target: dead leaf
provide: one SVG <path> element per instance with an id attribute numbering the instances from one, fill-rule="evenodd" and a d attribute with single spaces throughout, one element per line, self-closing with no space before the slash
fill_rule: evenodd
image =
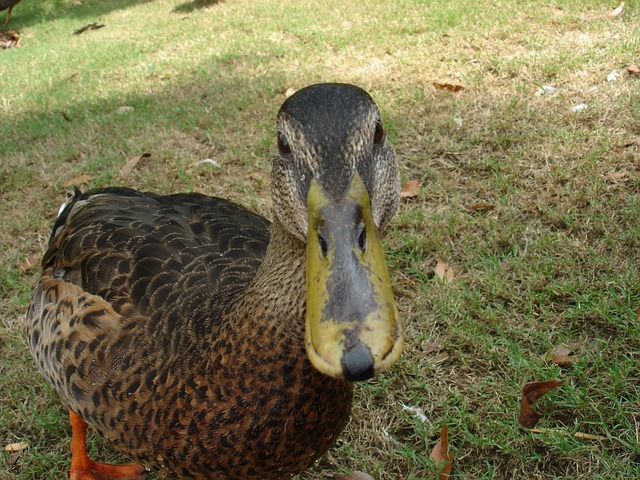
<path id="1" fill-rule="evenodd" d="M 446 352 L 442 352 L 434 356 L 429 359 L 432 363 L 438 364 L 444 362 L 447 358 L 448 360 L 449 354 Z"/>
<path id="2" fill-rule="evenodd" d="M 581 343 L 573 341 L 568 344 L 563 344 L 559 345 L 551 352 L 547 358 L 550 358 L 552 363 L 561 366 L 569 364 L 580 360 L 580 357 L 572 355 L 575 350 Z"/>
<path id="3" fill-rule="evenodd" d="M 20 452 L 25 450 L 29 448 L 28 444 L 24 442 L 19 442 L 15 443 L 8 444 L 4 447 L 4 451 L 7 452 Z"/>
<path id="4" fill-rule="evenodd" d="M 564 430 L 556 429 L 545 429 L 533 428 L 528 431 L 533 433 L 554 434 L 558 434 L 566 436 L 573 436 L 574 438 L 583 439 L 604 441 L 607 440 L 607 437 L 579 432 L 568 432 Z"/>
<path id="5" fill-rule="evenodd" d="M 20 268 L 21 268 L 23 272 L 27 272 L 31 270 L 35 267 L 39 265 L 39 255 L 33 252 L 28 254 L 24 261 L 21 263 Z"/>
<path id="6" fill-rule="evenodd" d="M 606 177 L 607 180 L 617 181 L 622 179 L 627 176 L 627 172 L 625 171 L 618 171 L 620 172 L 615 172 L 608 175 Z"/>
<path id="7" fill-rule="evenodd" d="M 442 343 L 440 341 L 436 340 L 426 345 L 423 350 L 423 354 L 428 355 L 439 351 L 444 347 Z"/>
<path id="8" fill-rule="evenodd" d="M 566 345 L 561 344 L 563 345 L 559 345 L 553 350 L 552 355 L 552 357 L 557 356 L 567 356 L 573 353 L 573 349 Z"/>
<path id="9" fill-rule="evenodd" d="M 475 213 L 485 213 L 493 210 L 497 207 L 496 206 L 495 204 L 487 203 L 478 203 L 472 205 L 468 207 L 469 210 Z"/>
<path id="10" fill-rule="evenodd" d="M 640 74 L 640 67 L 637 66 L 639 65 L 633 64 L 631 65 L 630 65 L 626 68 L 629 73 L 632 74 Z"/>
<path id="11" fill-rule="evenodd" d="M 130 157 L 123 166 L 120 170 L 119 175 L 122 177 L 128 177 L 132 173 L 134 169 L 142 158 L 148 158 L 152 155 L 149 153 L 143 153 L 143 154 Z"/>
<path id="12" fill-rule="evenodd" d="M 355 471 L 345 474 L 337 474 L 333 476 L 333 480 L 375 480 L 372 476 L 360 471 Z"/>
<path id="13" fill-rule="evenodd" d="M 619 143 L 616 146 L 616 148 L 627 148 L 637 144 L 640 143 L 640 136 L 634 139 L 632 138 Z"/>
<path id="14" fill-rule="evenodd" d="M 520 412 L 519 417 L 519 424 L 526 428 L 534 428 L 541 416 L 540 414 L 533 410 L 532 405 L 541 397 L 550 391 L 555 389 L 560 386 L 563 382 L 557 379 L 550 380 L 537 382 L 530 382 L 525 384 L 522 389 L 522 395 Z"/>
<path id="15" fill-rule="evenodd" d="M 418 195 L 418 191 L 420 184 L 419 180 L 415 179 L 407 182 L 403 185 L 400 194 L 400 198 L 409 198 L 414 197 Z"/>
<path id="16" fill-rule="evenodd" d="M 66 188 L 89 182 L 93 179 L 93 176 L 87 174 L 83 174 L 78 176 L 77 176 L 63 183 L 63 187 Z"/>
<path id="17" fill-rule="evenodd" d="M 436 89 L 443 90 L 447 90 L 453 92 L 458 92 L 465 89 L 463 88 L 466 88 L 460 85 L 446 83 L 442 83 L 432 82 L 432 83 Z"/>
<path id="18" fill-rule="evenodd" d="M 624 8 L 625 2 L 621 2 L 621 4 L 616 8 L 610 12 L 609 13 L 607 16 L 608 18 L 612 19 L 617 17 L 623 12 Z"/>
<path id="19" fill-rule="evenodd" d="M 289 87 L 285 92 L 285 97 L 287 98 L 293 95 L 296 91 L 296 89 L 292 87 Z"/>
<path id="20" fill-rule="evenodd" d="M 438 278 L 446 282 L 450 282 L 454 280 L 455 273 L 452 267 L 443 261 L 438 260 L 435 269 L 435 273 Z"/>
<path id="21" fill-rule="evenodd" d="M 96 30 L 104 27 L 105 25 L 106 24 L 95 22 L 94 22 L 78 29 L 73 32 L 74 35 L 78 35 L 90 30 Z"/>
<path id="22" fill-rule="evenodd" d="M 23 451 L 27 450 L 30 446 L 24 442 L 19 442 L 17 443 L 12 443 L 5 446 L 4 449 L 5 452 L 11 453 L 8 460 L 9 465 L 15 465 Z"/>
<path id="23" fill-rule="evenodd" d="M 576 362 L 580 360 L 580 357 L 576 356 L 566 355 L 555 355 L 551 360 L 552 363 L 561 366 L 565 366 L 571 363 Z"/>
<path id="24" fill-rule="evenodd" d="M 449 452 L 448 441 L 448 426 L 444 424 L 441 431 L 440 439 L 433 448 L 430 454 L 430 459 L 440 466 L 442 467 L 439 475 L 439 480 L 447 480 L 449 477 L 451 472 L 453 456 L 453 452 Z"/>
<path id="25" fill-rule="evenodd" d="M 4 32 L 0 31 L 0 49 L 6 49 L 19 46 L 21 40 L 18 32 L 11 30 Z"/>

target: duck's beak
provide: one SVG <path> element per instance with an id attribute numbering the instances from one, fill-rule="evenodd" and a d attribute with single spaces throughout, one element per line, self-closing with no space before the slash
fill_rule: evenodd
<path id="1" fill-rule="evenodd" d="M 356 173 L 343 200 L 335 203 L 314 178 L 311 183 L 307 201 L 309 218 L 307 241 L 306 294 L 307 305 L 305 339 L 307 353 L 315 368 L 331 377 L 348 380 L 365 380 L 392 366 L 402 353 L 403 337 L 378 230 L 372 215 L 369 196 L 361 177 Z"/>

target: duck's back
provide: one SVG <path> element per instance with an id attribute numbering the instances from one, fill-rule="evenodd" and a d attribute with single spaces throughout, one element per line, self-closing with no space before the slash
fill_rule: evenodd
<path id="1" fill-rule="evenodd" d="M 245 289 L 263 259 L 269 240 L 269 222 L 262 217 L 226 200 L 194 193 L 163 196 L 124 188 L 109 188 L 75 195 L 56 221 L 42 265 L 45 272 L 50 268 L 53 278 L 75 284 L 87 293 L 101 296 L 121 315 L 137 314 L 151 317 L 154 322 L 174 326 L 178 319 L 192 321 L 187 329 L 196 334 L 203 328 L 211 330 L 222 312 L 233 303 L 233 298 Z"/>
<path id="2" fill-rule="evenodd" d="M 38 283 L 28 318 L 30 347 L 42 372 L 55 386 L 65 403 L 91 421 L 103 397 L 113 397 L 112 392 L 96 392 L 91 386 L 104 384 L 105 388 L 135 390 L 135 385 L 121 385 L 117 375 L 141 378 L 132 362 L 156 356 L 168 365 L 172 358 L 200 348 L 205 331 L 210 339 L 217 329 L 224 328 L 225 315 L 233 307 L 234 301 L 248 286 L 263 259 L 269 239 L 269 221 L 227 200 L 196 194 L 159 195 L 121 188 L 110 188 L 76 195 L 60 214 L 55 225 L 42 263 L 43 273 Z M 157 375 L 164 365 L 156 365 L 152 372 Z M 96 417 L 99 423 L 109 421 Z M 105 382 L 107 376 L 114 380 Z"/>

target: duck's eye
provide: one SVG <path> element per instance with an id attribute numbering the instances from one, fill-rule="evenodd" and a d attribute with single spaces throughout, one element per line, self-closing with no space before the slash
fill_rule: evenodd
<path id="1" fill-rule="evenodd" d="M 386 135 L 386 133 L 380 121 L 379 120 L 376 124 L 375 128 L 374 137 L 374 143 L 379 144 L 383 143 L 385 139 Z"/>
<path id="2" fill-rule="evenodd" d="M 278 133 L 277 141 L 278 147 L 279 150 L 281 154 L 288 154 L 292 151 L 291 150 L 289 143 L 284 134 L 280 133 Z"/>

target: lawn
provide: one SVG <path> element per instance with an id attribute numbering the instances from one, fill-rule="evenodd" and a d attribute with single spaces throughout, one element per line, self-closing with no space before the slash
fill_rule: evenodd
<path id="1" fill-rule="evenodd" d="M 379 480 L 438 479 L 438 467 L 430 457 L 443 425 L 448 425 L 453 479 L 616 479 L 640 477 L 640 72 L 640 3 L 633 0 L 613 19 L 607 15 L 619 3 L 590 0 L 490 1 L 399 1 L 147 0 L 24 0 L 13 9 L 10 27 L 20 33 L 20 47 L 0 50 L 0 191 L 3 214 L 0 241 L 0 446 L 22 442 L 29 447 L 18 453 L 0 451 L 0 480 L 61 479 L 68 475 L 70 430 L 65 410 L 37 370 L 26 347 L 24 320 L 40 258 L 59 207 L 74 184 L 84 189 L 115 184 L 162 192 L 195 191 L 231 198 L 269 217 L 270 158 L 274 151 L 275 115 L 288 92 L 319 81 L 352 82 L 368 90 L 381 108 L 389 136 L 397 151 L 404 182 L 418 181 L 385 234 L 387 258 L 406 335 L 405 356 L 392 370 L 358 387 L 351 422 L 336 446 L 299 480 L 318 480 L 359 469 Z M 556 378 L 564 383 L 534 404 L 541 417 L 534 431 L 518 426 L 522 385 Z M 125 461 L 125 457 L 96 435 L 90 438 L 91 456 L 104 461 Z M 76 35 L 72 32 L 95 21 L 105 26 Z"/>

